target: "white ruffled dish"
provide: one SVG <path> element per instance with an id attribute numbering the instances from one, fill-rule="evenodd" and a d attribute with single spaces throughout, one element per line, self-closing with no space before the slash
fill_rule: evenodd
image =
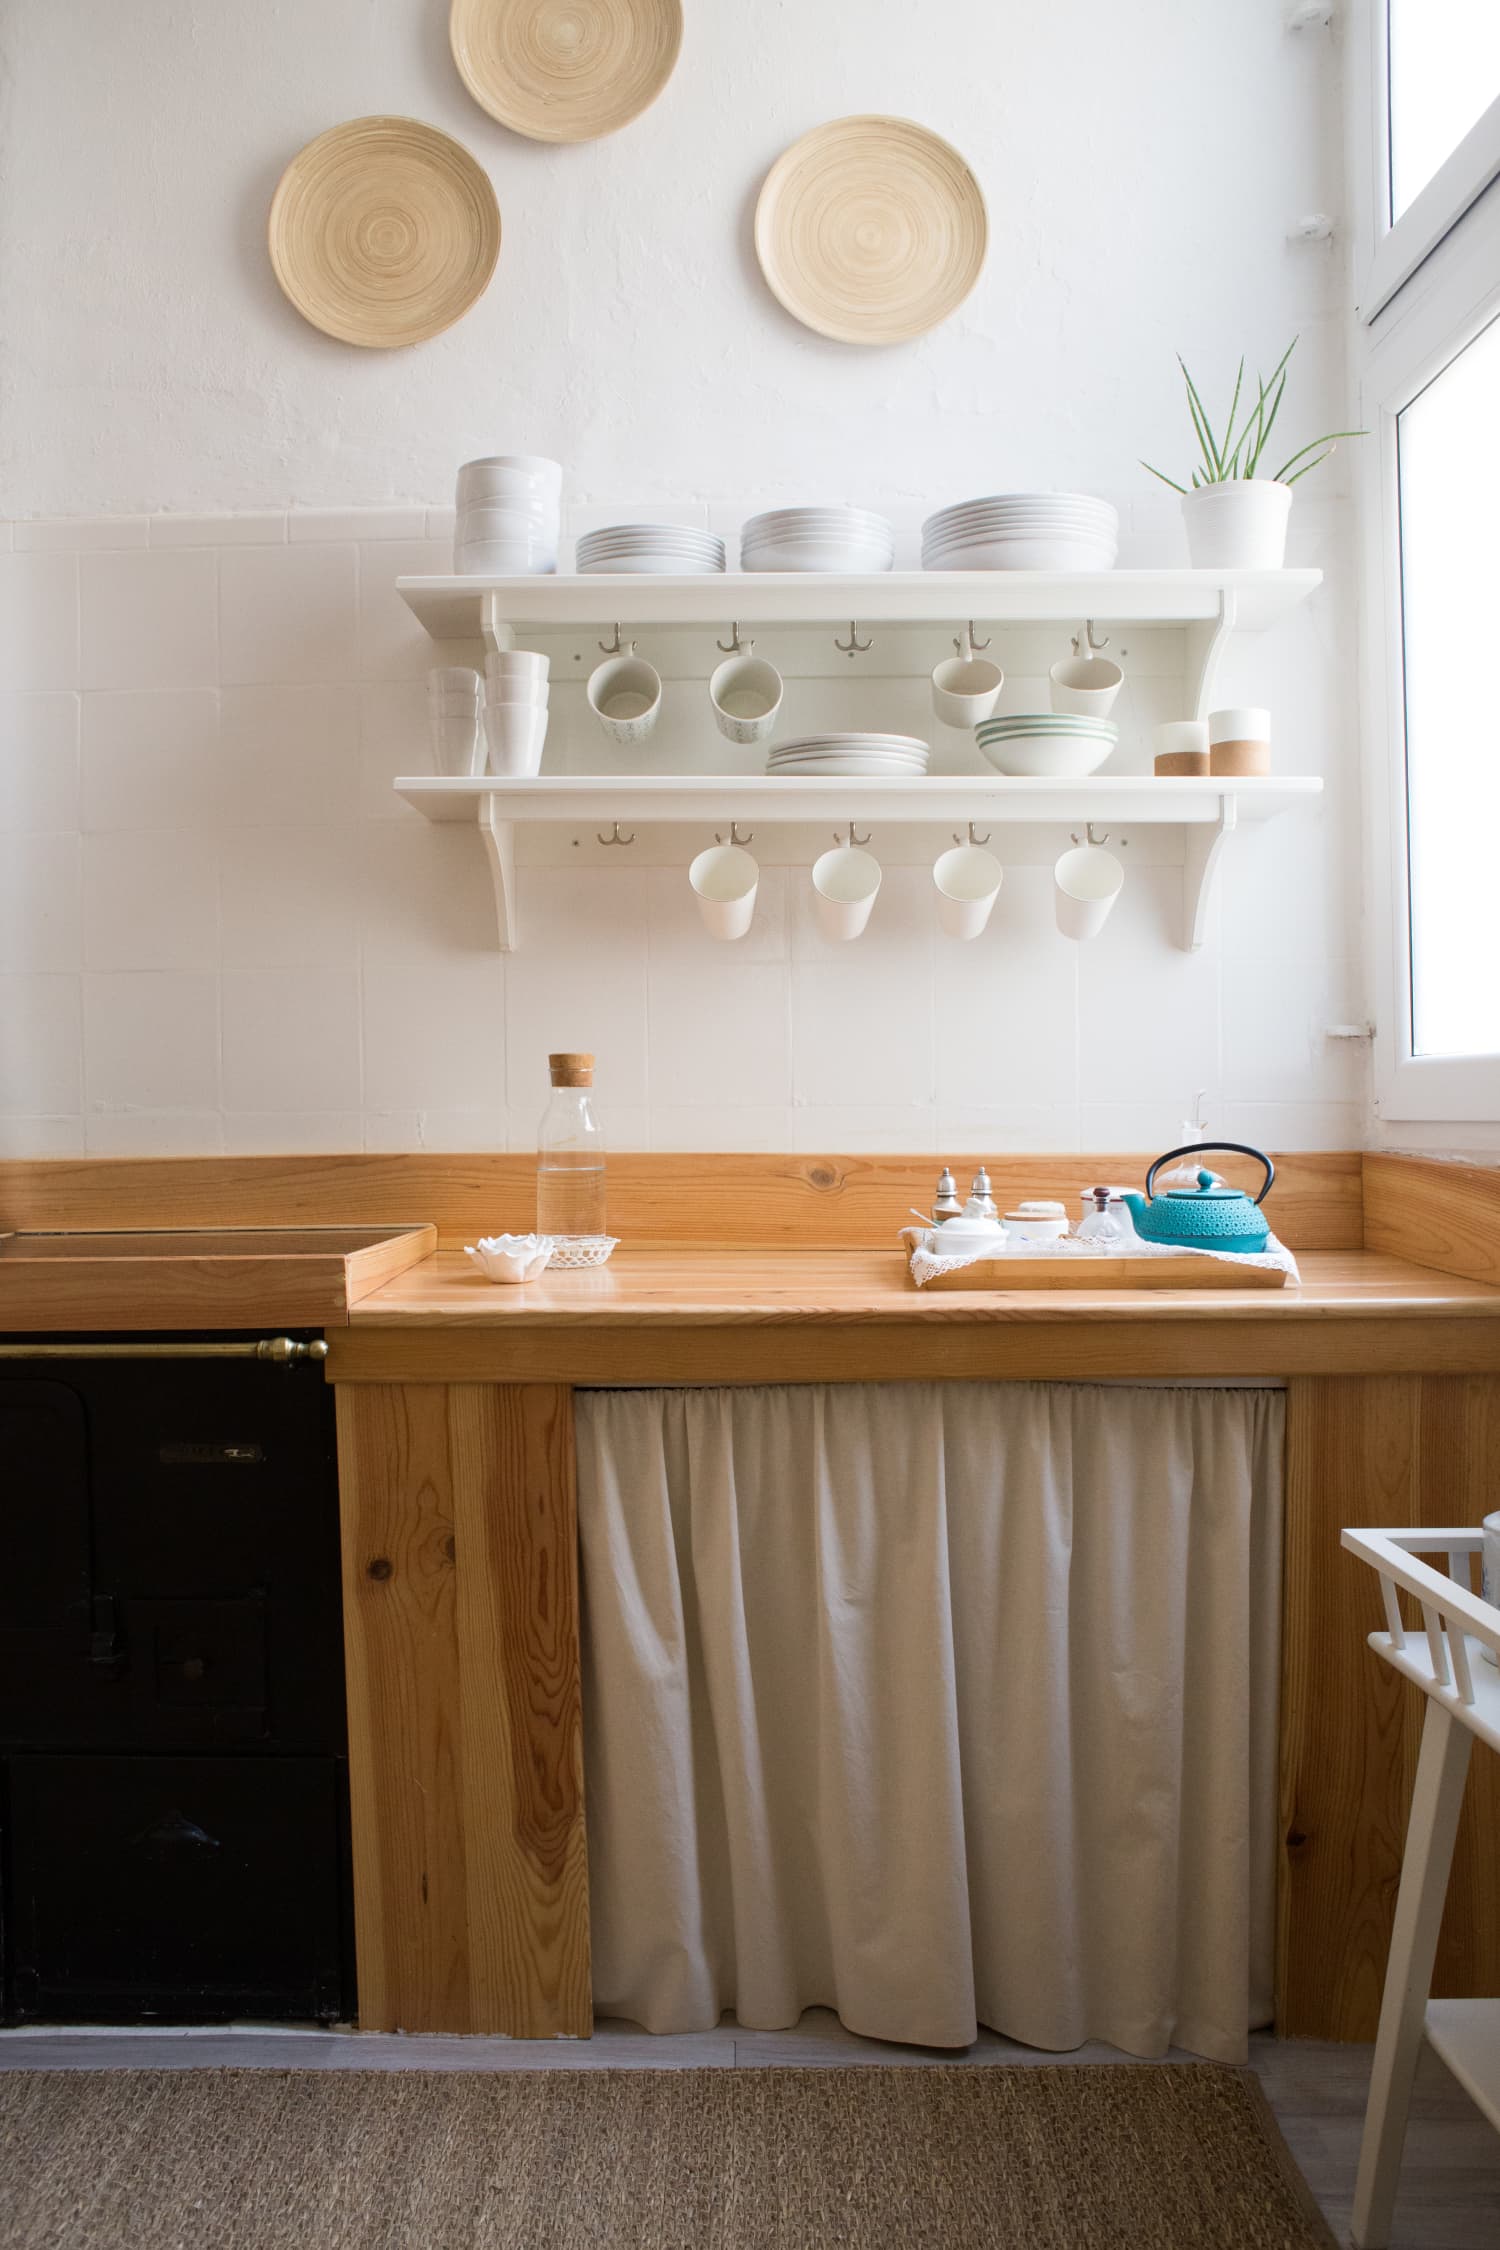
<path id="1" fill-rule="evenodd" d="M 465 1256 L 493 1283 L 518 1284 L 534 1279 L 549 1265 L 556 1246 L 552 1237 L 507 1234 L 498 1237 L 482 1238 L 476 1246 L 465 1246 Z"/>

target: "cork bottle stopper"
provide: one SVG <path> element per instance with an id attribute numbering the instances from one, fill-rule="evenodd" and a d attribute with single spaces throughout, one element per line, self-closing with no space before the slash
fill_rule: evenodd
<path id="1" fill-rule="evenodd" d="M 548 1058 L 551 1082 L 554 1087 L 591 1087 L 593 1082 L 594 1054 L 581 1052 L 552 1053 Z"/>

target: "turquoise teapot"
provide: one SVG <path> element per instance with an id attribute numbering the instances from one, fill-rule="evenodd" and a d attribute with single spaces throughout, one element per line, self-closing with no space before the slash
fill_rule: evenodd
<path id="1" fill-rule="evenodd" d="M 1124 1195 L 1138 1236 L 1145 1241 L 1170 1246 L 1249 1254 L 1264 1251 L 1269 1237 L 1269 1228 L 1258 1207 L 1274 1183 L 1274 1165 L 1263 1152 L 1243 1144 L 1209 1143 L 1173 1149 L 1157 1159 L 1148 1171 L 1144 1195 L 1131 1190 Z M 1175 1187 L 1153 1200 L 1151 1189 L 1159 1170 L 1179 1158 L 1216 1151 L 1230 1151 L 1251 1156 L 1264 1167 L 1265 1181 L 1254 1201 L 1242 1191 L 1217 1182 L 1208 1170 L 1200 1170 L 1194 1187 Z"/>

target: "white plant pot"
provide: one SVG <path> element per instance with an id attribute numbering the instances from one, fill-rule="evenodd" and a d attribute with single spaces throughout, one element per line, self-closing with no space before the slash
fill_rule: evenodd
<path id="1" fill-rule="evenodd" d="M 1187 532 L 1191 565 L 1196 568 L 1228 569 L 1276 569 L 1283 568 L 1289 516 L 1293 497 L 1292 487 L 1270 478 L 1230 480 L 1192 490 L 1182 497 L 1182 510 Z"/>

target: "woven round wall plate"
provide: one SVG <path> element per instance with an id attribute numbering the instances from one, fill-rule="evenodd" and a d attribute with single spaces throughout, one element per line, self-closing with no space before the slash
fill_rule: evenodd
<path id="1" fill-rule="evenodd" d="M 524 136 L 547 142 L 583 142 L 613 133 L 651 105 L 672 75 L 684 30 L 681 0 L 451 0 L 450 41 L 457 67 L 473 98 L 495 119 Z"/>
<path id="2" fill-rule="evenodd" d="M 980 184 L 957 151 L 931 131 L 907 119 L 867 114 L 836 120 L 811 130 L 783 153 L 764 181 L 756 208 L 755 247 L 766 281 L 785 308 L 807 327 L 841 342 L 895 344 L 922 335 L 948 317 L 970 292 L 983 266 L 989 227 Z"/>
<path id="3" fill-rule="evenodd" d="M 489 177 L 463 146 L 427 124 L 402 117 L 370 116 L 335 126 L 306 145 L 290 163 L 277 186 L 269 213 L 268 246 L 274 273 L 287 298 L 311 324 L 341 341 L 367 348 L 394 348 L 422 342 L 454 324 L 482 294 L 494 271 L 501 242 L 500 213 Z"/>

